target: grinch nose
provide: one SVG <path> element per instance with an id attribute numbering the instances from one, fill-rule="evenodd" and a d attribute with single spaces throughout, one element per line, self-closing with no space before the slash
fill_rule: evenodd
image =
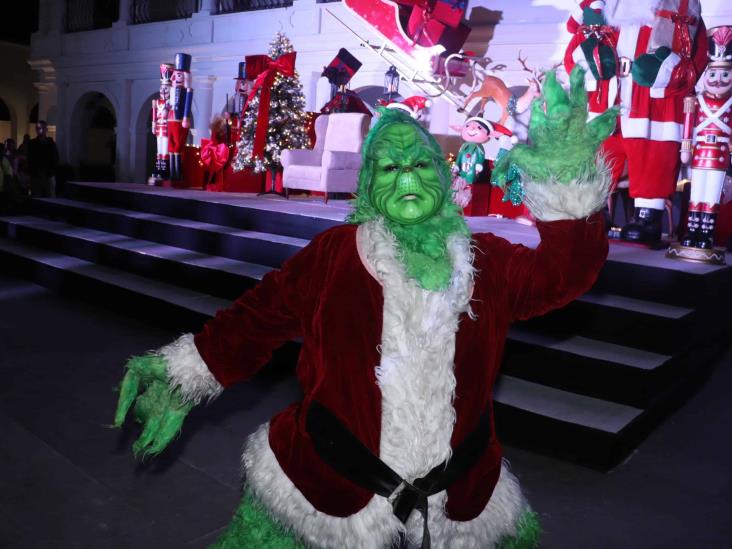
<path id="1" fill-rule="evenodd" d="M 411 167 L 403 168 L 396 180 L 397 191 L 401 193 L 411 193 L 420 191 L 422 187 L 421 183 L 421 179 L 417 173 L 413 171 Z"/>

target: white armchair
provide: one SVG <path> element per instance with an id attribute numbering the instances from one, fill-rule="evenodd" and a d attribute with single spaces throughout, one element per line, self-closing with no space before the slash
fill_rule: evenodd
<path id="1" fill-rule="evenodd" d="M 328 115 L 320 115 L 315 122 L 316 141 L 314 149 L 305 149 L 283 150 L 281 157 L 283 169 L 283 187 L 287 197 L 290 189 L 297 189 L 324 192 L 326 204 L 329 192 L 353 193 L 357 190 L 358 176 L 361 165 L 361 148 L 370 124 L 370 117 L 361 113 L 336 113 Z"/>

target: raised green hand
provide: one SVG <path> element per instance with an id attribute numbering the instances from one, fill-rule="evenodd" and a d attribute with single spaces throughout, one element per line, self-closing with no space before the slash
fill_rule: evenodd
<path id="1" fill-rule="evenodd" d="M 529 128 L 530 145 L 520 144 L 498 159 L 492 177 L 493 183 L 502 187 L 511 182 L 516 170 L 526 179 L 539 183 L 553 181 L 568 183 L 583 175 L 596 172 L 596 152 L 599 146 L 613 131 L 618 113 L 617 107 L 609 109 L 588 123 L 587 94 L 584 87 L 584 71 L 577 65 L 570 75 L 570 92 L 566 92 L 558 82 L 553 71 L 547 73 L 542 92 L 542 97 L 532 102 L 532 113 Z"/>
<path id="2" fill-rule="evenodd" d="M 126 365 L 127 370 L 120 387 L 120 394 L 114 420 L 114 427 L 121 427 L 134 402 L 133 418 L 143 426 L 142 433 L 133 445 L 133 451 L 136 457 L 145 457 L 157 455 L 164 450 L 180 431 L 185 417 L 192 408 L 194 404 L 184 402 L 177 389 L 171 391 L 166 370 L 166 362 L 162 357 L 154 355 L 131 358 Z"/>

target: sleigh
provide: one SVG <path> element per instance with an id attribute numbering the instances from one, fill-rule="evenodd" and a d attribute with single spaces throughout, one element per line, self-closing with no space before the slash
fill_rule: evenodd
<path id="1" fill-rule="evenodd" d="M 363 36 L 328 9 L 330 14 L 358 38 L 366 46 L 396 68 L 402 78 L 413 88 L 428 97 L 443 97 L 459 107 L 463 106 L 464 94 L 457 89 L 457 80 L 468 74 L 473 65 L 473 58 L 461 50 L 470 32 L 470 28 L 462 22 L 468 0 L 344 0 L 345 7 L 366 25 L 369 37 Z"/>

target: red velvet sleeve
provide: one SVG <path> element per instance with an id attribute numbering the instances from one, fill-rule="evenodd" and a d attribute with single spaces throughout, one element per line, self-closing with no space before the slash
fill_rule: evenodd
<path id="1" fill-rule="evenodd" d="M 302 323 L 319 287 L 316 275 L 329 241 L 333 240 L 331 230 L 316 237 L 309 245 L 285 262 L 280 270 L 275 270 L 265 275 L 259 284 L 242 295 L 227 309 L 219 311 L 214 318 L 206 323 L 202 331 L 195 336 L 194 341 L 199 353 L 215 378 L 225 387 L 250 378 L 269 361 L 274 350 L 287 341 L 302 335 Z"/>
<path id="2" fill-rule="evenodd" d="M 602 214 L 596 214 L 587 219 L 536 222 L 542 240 L 536 250 L 512 243 L 493 237 L 500 242 L 492 244 L 498 252 L 494 259 L 503 264 L 509 309 L 512 314 L 512 320 L 523 320 L 544 314 L 550 310 L 562 307 L 589 290 L 594 283 L 607 256 L 608 244 Z"/>

